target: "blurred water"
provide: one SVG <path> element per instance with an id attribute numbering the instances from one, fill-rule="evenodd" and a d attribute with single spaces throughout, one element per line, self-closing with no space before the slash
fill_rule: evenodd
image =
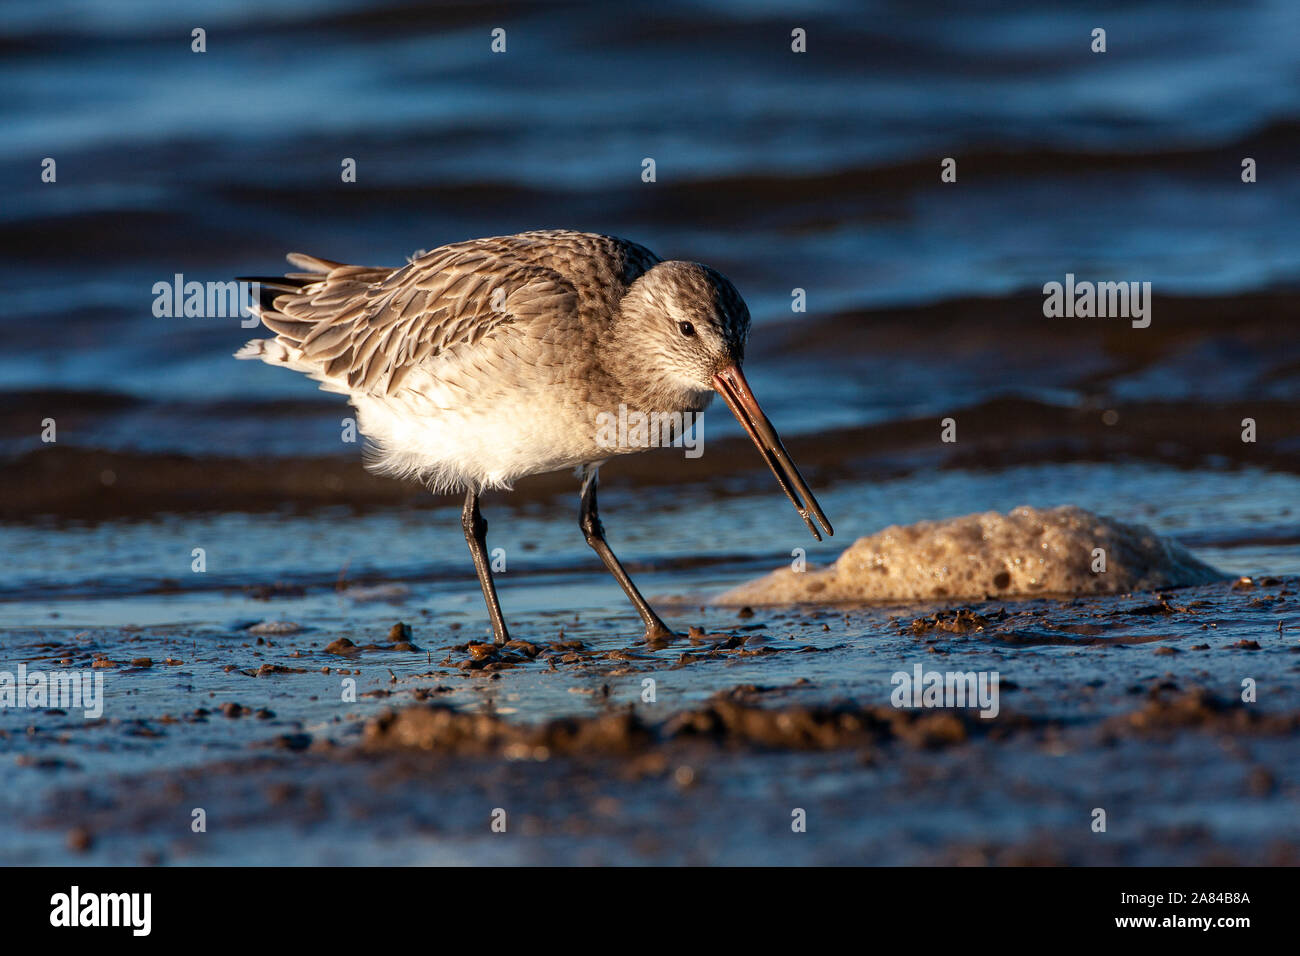
<path id="1" fill-rule="evenodd" d="M 152 283 L 274 271 L 291 247 L 363 262 L 399 262 L 412 250 L 470 236 L 559 224 L 629 235 L 667 254 L 708 260 L 734 276 L 758 322 L 750 377 L 786 434 L 944 413 L 1010 394 L 1063 405 L 1081 402 L 1107 374 L 1114 399 L 1198 402 L 1296 398 L 1296 345 L 1219 329 L 1161 342 L 1162 357 L 1129 368 L 1080 328 L 1024 322 L 1025 301 L 1012 301 L 977 334 L 938 324 L 837 343 L 871 318 L 826 319 L 836 310 L 1010 293 L 1073 273 L 1152 281 L 1158 293 L 1247 293 L 1300 279 L 1299 181 L 1279 172 L 1300 146 L 1300 6 L 1290 2 L 1094 5 L 810 4 L 666 3 L 635 17 L 612 5 L 321 3 L 59 2 L 1 7 L 0 204 L 1 392 L 36 391 L 0 422 L 0 452 L 36 449 L 50 389 L 68 390 L 58 440 L 69 445 L 257 457 L 268 454 L 357 454 L 338 440 L 347 405 L 300 377 L 229 357 L 252 333 L 232 319 L 154 318 Z M 7 591 L 109 593 L 186 575 L 188 535 L 219 539 L 240 587 L 266 574 L 323 575 L 356 549 L 361 565 L 401 576 L 460 571 L 457 529 L 443 529 L 456 558 L 429 570 L 421 517 L 381 516 L 339 524 L 327 515 L 280 528 L 276 519 L 227 516 L 46 536 L 40 528 L 3 529 Z M 1077 482 L 1050 468 L 1042 486 L 1019 480 L 1035 469 L 907 477 L 882 505 L 853 481 L 829 493 L 859 530 L 998 506 L 1069 501 L 1122 517 L 1145 502 L 1163 502 L 1157 523 L 1177 512 L 1208 547 L 1240 530 L 1284 541 L 1291 522 L 1277 510 L 1300 502 L 1290 477 L 1253 471 L 1202 475 L 1081 465 Z M 716 503 L 724 518 L 708 539 L 629 522 L 630 545 L 652 555 L 757 552 L 741 500 Z M 794 287 L 805 288 L 821 344 L 804 350 L 774 345 Z M 552 571 L 585 554 L 564 521 L 543 516 L 536 532 Z M 1239 523 L 1214 510 L 1229 501 L 1259 503 L 1258 518 Z M 1261 161 L 1259 183 L 1240 183 L 1244 150 Z M 711 438 L 738 431 L 724 411 L 708 415 Z M 958 183 L 939 183 L 938 159 L 959 157 Z M 357 158 L 358 183 L 339 182 L 339 160 Z M 39 182 L 42 157 L 58 159 L 58 182 Z M 1095 25 L 1108 29 L 1108 53 L 1088 50 Z M 807 29 L 809 53 L 790 52 L 792 27 Z M 1276 572 L 1294 566 L 1284 553 L 1256 556 Z M 190 52 L 193 27 L 207 29 L 207 53 Z M 507 30 L 507 53 L 490 52 L 491 29 Z M 640 181 L 644 156 L 656 158 L 658 182 Z M 307 550 L 300 562 L 276 551 L 293 540 Z M 359 547 L 335 539 L 344 525 Z"/>
<path id="2" fill-rule="evenodd" d="M 876 3 L 763 4 L 667 2 L 634 16 L 616 5 L 327 3 L 118 3 L 65 0 L 0 8 L 0 183 L 0 288 L 5 296 L 0 388 L 100 389 L 150 399 L 315 397 L 312 384 L 228 359 L 249 334 L 230 319 L 155 319 L 151 286 L 179 272 L 199 281 L 275 271 L 290 248 L 355 261 L 397 264 L 416 249 L 464 238 L 557 224 L 627 235 L 668 256 L 708 260 L 735 278 L 760 323 L 788 314 L 791 288 L 807 289 L 810 312 L 1034 288 L 1067 272 L 1154 282 L 1157 292 L 1228 293 L 1294 282 L 1300 274 L 1299 182 L 1280 172 L 1300 144 L 1300 7 L 1289 1 L 1091 5 Z M 203 412 L 169 405 L 168 447 L 203 448 L 176 423 L 203 426 Z M 106 429 L 100 445 L 147 444 L 148 422 Z M 959 158 L 958 183 L 940 184 L 937 168 L 943 156 Z M 1259 183 L 1240 183 L 1241 156 L 1260 160 Z M 1108 53 L 1089 52 L 1092 27 L 1108 29 Z M 341 158 L 357 159 L 358 182 L 340 183 Z M 790 52 L 792 27 L 807 29 L 808 53 Z M 190 52 L 190 29 L 207 29 L 207 53 Z M 58 182 L 40 182 L 42 158 L 58 160 Z M 507 30 L 507 53 L 490 52 L 491 29 Z M 657 183 L 641 182 L 642 158 L 657 160 Z"/>

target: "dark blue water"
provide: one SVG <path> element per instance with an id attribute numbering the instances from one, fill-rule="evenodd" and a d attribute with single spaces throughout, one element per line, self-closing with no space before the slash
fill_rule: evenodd
<path id="1" fill-rule="evenodd" d="M 759 325 L 790 315 L 791 289 L 806 289 L 809 315 L 1039 288 L 1067 273 L 1152 282 L 1157 294 L 1226 294 L 1295 284 L 1300 275 L 1300 184 L 1292 173 L 1300 141 L 1300 8 L 1289 0 L 1246 3 L 1028 4 L 818 3 L 797 11 L 779 3 L 660 3 L 634 14 L 617 5 L 508 4 L 488 13 L 473 5 L 219 0 L 211 4 L 51 2 L 0 7 L 0 183 L 0 286 L 5 298 L 0 390 L 52 388 L 125 394 L 157 404 L 99 423 L 80 443 L 232 452 L 257 437 L 258 401 L 317 397 L 311 383 L 228 357 L 250 334 L 231 319 L 154 318 L 152 285 L 179 272 L 198 281 L 277 271 L 291 248 L 364 263 L 398 263 L 415 250 L 473 236 L 560 225 L 627 235 L 667 256 L 706 260 L 730 274 L 747 298 Z M 798 427 L 870 418 L 873 408 L 834 401 Z M 772 402 L 787 402 L 783 377 L 758 374 Z M 941 158 L 958 159 L 958 182 L 939 182 Z M 1241 183 L 1241 157 L 1259 161 L 1258 183 Z M 1107 53 L 1090 52 L 1092 28 L 1107 29 Z M 326 430 L 306 441 L 285 436 L 281 450 L 313 448 Z M 191 53 L 191 29 L 207 29 L 207 53 Z M 807 30 L 808 53 L 790 51 L 792 28 Z M 43 158 L 57 160 L 57 183 L 40 182 Z M 357 160 L 357 183 L 340 182 L 343 158 Z M 492 29 L 506 30 L 506 53 L 491 52 Z M 828 378 L 827 391 L 854 389 L 853 377 Z M 641 181 L 644 158 L 655 159 L 657 182 Z M 255 403 L 238 412 L 212 404 L 233 398 Z"/>

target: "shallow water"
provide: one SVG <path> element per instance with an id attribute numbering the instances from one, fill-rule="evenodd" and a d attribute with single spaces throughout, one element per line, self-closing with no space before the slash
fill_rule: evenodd
<path id="1" fill-rule="evenodd" d="M 204 6 L 209 53 L 189 52 L 192 11 L 160 0 L 130 4 L 56 0 L 0 8 L 1 97 L 0 320 L 0 669 L 107 659 L 105 719 L 0 707 L 0 862 L 417 863 L 1297 862 L 1295 731 L 1261 730 L 1250 718 L 1300 711 L 1295 604 L 1300 566 L 1300 339 L 1296 339 L 1300 186 L 1287 170 L 1300 144 L 1300 8 L 1287 0 L 1053 10 L 1003 1 L 965 10 L 827 2 L 806 8 L 682 0 L 631 19 L 616 6 L 504 4 L 491 23 L 465 5 L 223 0 Z M 736 281 L 756 320 L 746 371 L 835 524 L 835 539 L 813 543 L 723 409 L 707 414 L 704 461 L 615 462 L 603 473 L 602 510 L 612 544 L 673 625 L 711 632 L 655 650 L 638 643 L 641 625 L 576 529 L 577 485 L 552 483 L 486 499 L 490 548 L 503 548 L 502 603 L 518 638 L 584 641 L 583 659 L 484 672 L 466 667 L 466 643 L 489 633 L 453 505 L 360 475 L 358 446 L 339 441 L 348 406 L 301 377 L 229 357 L 252 333 L 232 318 L 154 318 L 154 282 L 273 273 L 291 248 L 352 261 L 399 264 L 414 250 L 473 236 L 560 225 L 627 235 L 666 256 L 708 260 Z M 724 589 L 793 560 L 828 563 L 856 538 L 887 526 L 1021 506 L 1073 505 L 1154 528 L 1226 573 L 1223 583 L 1158 595 L 972 604 L 987 623 L 963 632 L 924 625 L 950 606 L 760 609 L 752 618 L 705 604 Z M 617 758 L 586 753 L 554 760 L 355 752 L 369 720 L 418 696 L 524 724 L 632 707 L 649 722 L 742 689 L 773 709 L 888 702 L 891 674 L 917 665 L 1004 675 L 1003 722 L 932 750 L 896 740 L 817 752 L 728 741 Z M 1153 282 L 1153 322 L 1044 319 L 1039 289 L 1065 276 Z M 1227 703 L 1160 737 L 1123 721 L 1200 685 Z M 324 651 L 338 637 L 381 645 L 399 620 L 419 650 Z M 484 820 L 507 805 L 525 841 L 487 837 Z M 1086 825 L 1094 806 L 1110 809 L 1111 834 L 1096 838 Z M 792 806 L 809 809 L 807 838 L 789 840 Z M 808 29 L 809 54 L 789 53 L 791 20 Z M 1259 707 L 1235 705 L 1245 678 L 1260 682 Z M 1104 58 L 1086 50 L 1099 18 L 1110 34 Z M 205 837 L 189 833 L 195 805 L 216 821 Z M 488 52 L 492 27 L 508 29 L 508 55 Z M 937 181 L 943 156 L 959 159 L 958 183 Z M 58 157 L 57 184 L 35 175 L 42 156 Z M 341 157 L 358 159 L 358 182 L 339 183 Z M 298 631 L 256 635 L 257 622 L 293 622 Z M 1240 182 L 1241 157 L 1258 159 L 1258 183 Z M 946 416 L 959 423 L 955 445 L 937 437 Z M 269 715 L 221 716 L 231 701 Z M 657 182 L 640 181 L 645 156 L 657 160 Z M 807 313 L 790 311 L 794 288 L 807 291 Z M 58 420 L 58 442 L 41 441 L 46 417 Z M 640 699 L 647 676 L 659 687 L 654 707 Z M 1258 423 L 1258 442 L 1241 441 L 1244 418 Z M 265 663 L 303 670 L 248 677 Z M 340 700 L 348 676 L 363 696 Z"/>
<path id="2" fill-rule="evenodd" d="M 804 807 L 821 824 L 794 855 L 803 862 L 943 862 L 991 847 L 1050 863 L 1058 843 L 1062 861 L 1191 862 L 1222 851 L 1257 861 L 1300 840 L 1287 794 L 1296 788 L 1293 738 L 1265 734 L 1241 738 L 1185 729 L 1171 742 L 1139 736 L 1099 748 L 1100 729 L 1161 689 L 1205 686 L 1230 697 L 1244 674 L 1261 680 L 1271 714 L 1300 709 L 1294 630 L 1295 577 L 1260 591 L 1237 595 L 1224 584 L 1173 592 L 1171 616 L 1149 614 L 1150 597 L 978 604 L 978 612 L 998 622 L 987 632 L 918 634 L 906 624 L 926 607 L 759 613 L 750 619 L 703 608 L 673 614 L 718 633 L 743 633 L 765 656 L 738 659 L 690 643 L 657 651 L 632 644 L 637 628 L 599 607 L 547 612 L 540 606 L 581 592 L 555 579 L 512 586 L 506 597 L 517 630 L 540 642 L 560 635 L 612 660 L 551 670 L 539 663 L 487 676 L 454 669 L 448 647 L 472 629 L 461 612 L 443 610 L 435 621 L 399 608 L 340 608 L 303 632 L 258 640 L 231 627 L 6 629 L 5 646 L 32 667 L 65 654 L 81 667 L 97 652 L 118 660 L 151 654 L 154 666 L 108 670 L 105 721 L 6 709 L 0 751 L 11 757 L 0 827 L 0 857 L 6 861 L 270 863 L 265 840 L 283 838 L 276 862 L 354 862 L 775 862 L 784 858 L 778 839 L 790 806 Z M 361 740 L 363 722 L 427 687 L 441 704 L 530 723 L 555 715 L 594 716 L 627 705 L 653 720 L 744 684 L 767 688 L 766 705 L 795 706 L 848 698 L 866 706 L 888 702 L 896 673 L 917 667 L 998 672 L 1003 683 L 1000 714 L 1048 721 L 1057 731 L 972 742 L 931 755 L 896 746 L 880 752 L 668 753 L 668 767 L 644 780 L 623 761 L 594 757 L 501 763 L 467 758 L 432 766 L 391 758 L 359 764 L 347 748 Z M 347 660 L 321 651 L 338 634 L 382 642 L 386 623 L 399 617 L 411 621 L 420 652 L 374 650 Z M 502 847 L 484 839 L 482 817 L 506 805 L 528 839 Z M 1069 823 L 1101 804 L 1117 816 L 1111 842 L 1091 843 Z M 204 807 L 221 826 L 212 840 L 186 832 L 190 806 Z M 71 854 L 61 840 L 74 824 L 94 834 L 94 848 Z M 311 753 L 280 756 L 275 743 L 289 734 L 313 741 Z M 228 702 L 272 712 L 263 719 L 220 715 Z M 358 702 L 340 703 L 342 674 L 356 675 Z M 248 676 L 267 662 L 303 669 L 301 673 Z M 648 678 L 658 685 L 652 705 L 641 698 Z M 1202 836 L 1177 837 L 1180 819 Z M 724 821 L 716 813 L 719 799 L 733 809 Z M 674 821 L 671 834 L 661 834 L 664 812 Z"/>
<path id="3" fill-rule="evenodd" d="M 338 582 L 400 582 L 409 590 L 397 608 L 420 608 L 440 619 L 448 611 L 478 612 L 480 599 L 457 518 L 453 509 L 413 512 L 388 509 L 373 513 L 227 514 L 85 524 L 0 525 L 0 626 L 28 625 L 50 620 L 65 624 L 217 624 L 274 610 L 301 621 L 302 615 L 338 613 Z M 602 490 L 602 512 L 612 544 L 625 560 L 661 567 L 653 592 L 705 594 L 722 583 L 790 562 L 796 548 L 813 564 L 829 563 L 854 539 L 888 526 L 991 510 L 1006 511 L 1023 504 L 1044 508 L 1067 502 L 1126 521 L 1139 522 L 1188 545 L 1197 556 L 1230 574 L 1300 574 L 1300 476 L 1250 469 L 1199 471 L 1134 464 L 1033 465 L 988 472 L 951 471 L 921 472 L 891 481 L 836 484 L 820 496 L 838 535 L 819 544 L 810 540 L 780 495 L 714 498 L 707 487 L 688 486 L 680 490 L 627 490 L 610 481 Z M 509 608 L 516 589 L 556 589 L 554 607 L 595 608 L 622 615 L 619 593 L 589 551 L 576 524 L 575 496 L 511 507 L 509 495 L 493 496 L 485 507 L 491 524 L 489 547 L 504 549 L 505 569 L 500 578 Z M 304 597 L 259 601 L 241 593 L 267 584 L 305 588 Z M 194 548 L 204 548 L 206 572 L 192 571 Z"/>
<path id="4" fill-rule="evenodd" d="M 1267 736 L 1249 745 L 1250 759 L 1208 769 L 1210 736 L 1161 756 L 1174 776 L 1196 775 L 1194 792 L 1153 792 L 1154 778 L 1133 777 L 1156 757 L 1140 739 L 1111 754 L 1089 742 L 1099 722 L 1134 706 L 1133 687 L 1206 685 L 1229 693 L 1244 672 L 1267 680 L 1269 711 L 1300 708 L 1293 593 L 1258 605 L 1220 584 L 1171 592 L 1176 607 L 1206 601 L 1186 614 L 1147 614 L 1152 596 L 976 604 L 985 616 L 1001 606 L 1011 616 L 988 632 L 917 637 L 905 624 L 943 605 L 759 611 L 752 619 L 702 605 L 709 595 L 772 567 L 803 542 L 797 520 L 775 494 L 708 500 L 703 490 L 629 493 L 611 483 L 602 501 L 612 536 L 647 594 L 691 596 L 660 602 L 673 626 L 744 635 L 768 656 L 679 661 L 708 648 L 689 643 L 658 650 L 637 646 L 639 622 L 587 550 L 564 505 L 539 502 L 490 509 L 490 545 L 507 549 L 501 596 L 515 635 L 534 642 L 582 640 L 595 655 L 626 649 L 627 657 L 556 672 L 537 663 L 483 677 L 455 669 L 454 645 L 490 634 L 454 514 L 215 515 L 56 528 L 46 525 L 0 527 L 0 552 L 27 555 L 26 569 L 7 568 L 0 620 L 5 667 L 85 667 L 97 653 L 123 664 L 105 671 L 105 721 L 12 709 L 0 710 L 0 749 L 11 766 L 4 797 L 14 826 L 0 840 L 6 862 L 62 859 L 66 813 L 28 827 L 32 807 L 61 805 L 86 788 L 100 808 L 82 821 L 100 836 L 83 861 L 271 862 L 257 847 L 292 835 L 275 858 L 297 862 L 518 862 L 548 858 L 591 862 L 774 861 L 772 809 L 794 800 L 838 820 L 834 846 L 818 838 L 797 851 L 805 862 L 923 862 L 983 853 L 979 843 L 1034 846 L 1068 814 L 1070 781 L 1080 774 L 1114 773 L 1114 790 L 1163 806 L 1162 826 L 1181 813 L 1212 832 L 1207 843 L 1152 844 L 1152 826 L 1124 823 L 1125 859 L 1170 861 L 1230 844 L 1280 846 L 1297 836 L 1275 802 L 1232 815 L 1214 808 L 1257 763 L 1285 775 L 1287 746 Z M 885 704 L 893 673 L 951 662 L 960 670 L 997 670 L 1008 684 L 1003 708 L 1084 728 L 1055 743 L 972 744 L 921 764 L 903 752 L 876 764 L 831 754 L 688 758 L 700 785 L 623 783 L 604 771 L 521 769 L 549 789 L 571 772 L 589 808 L 613 800 L 621 809 L 586 838 L 560 839 L 581 808 L 559 797 L 540 803 L 483 764 L 468 789 L 442 788 L 430 811 L 423 771 L 385 771 L 379 797 L 354 792 L 358 771 L 313 754 L 277 757 L 274 742 L 288 733 L 348 746 L 360 741 L 363 721 L 431 686 L 439 703 L 528 723 L 631 705 L 652 717 L 699 704 L 737 685 L 786 688 L 771 699 L 785 706 L 848 699 Z M 1300 478 L 1245 469 L 1216 472 L 1140 466 L 1037 465 L 990 473 L 940 472 L 873 484 L 847 483 L 828 488 L 822 502 L 841 530 L 834 542 L 808 549 L 810 561 L 829 560 L 854 536 L 887 524 L 966 510 L 1069 500 L 1154 526 L 1229 573 L 1300 574 L 1295 545 L 1272 540 Z M 250 785 L 262 801 L 279 786 L 329 795 L 312 825 L 270 805 L 240 814 L 236 834 L 198 843 L 128 812 L 138 787 L 198 788 L 200 805 L 232 814 Z M 538 838 L 505 849 L 473 835 L 481 801 L 505 799 Z M 346 659 L 322 650 L 337 637 L 384 645 L 396 621 L 408 622 L 417 651 L 374 650 Z M 650 840 L 652 818 L 681 799 L 682 826 L 703 842 Z M 754 815 L 709 838 L 712 801 L 743 796 Z M 929 798 L 897 807 L 899 780 L 923 774 Z M 1097 863 L 1112 851 L 1067 842 L 1058 852 Z M 293 622 L 301 630 L 258 637 L 247 628 L 257 621 Z M 356 671 L 358 701 L 340 704 L 340 669 Z M 880 824 L 851 810 L 864 800 L 894 808 Z M 230 700 L 274 716 L 225 718 L 218 709 Z M 207 548 L 208 573 L 190 573 L 189 548 Z M 658 702 L 648 709 L 639 699 L 647 676 L 658 682 Z M 271 662 L 303 673 L 245 675 Z M 978 766 L 979 794 L 958 782 Z M 283 596 L 256 598 L 252 589 L 269 583 Z M 429 811 L 445 829 L 421 833 Z M 1236 650 L 1237 641 L 1257 641 L 1261 651 Z M 1174 656 L 1153 656 L 1158 645 L 1183 650 Z M 1015 813 L 988 810 L 1004 797 Z M 147 669 L 125 663 L 150 656 Z"/>
<path id="5" fill-rule="evenodd" d="M 1234 294 L 1297 282 L 1300 242 L 1288 214 L 1300 201 L 1296 178 L 1277 174 L 1298 146 L 1300 9 L 1287 0 L 1044 12 L 1034 4 L 996 3 L 917 18 L 910 4 L 819 4 L 804 10 L 690 2 L 657 4 L 655 17 L 630 19 L 611 6 L 507 6 L 491 25 L 467 8 L 355 2 L 265 5 L 229 0 L 204 5 L 210 52 L 189 52 L 192 13 L 168 3 L 122 5 L 66 1 L 0 10 L 1 83 L 21 94 L 0 101 L 0 174 L 9 185 L 0 215 L 0 286 L 5 294 L 0 389 L 72 389 L 83 409 L 102 408 L 101 392 L 145 403 L 108 412 L 77 444 L 246 454 L 336 450 L 341 404 L 325 402 L 311 424 L 277 428 L 274 399 L 317 399 L 311 382 L 228 358 L 252 334 L 233 319 L 155 319 L 152 286 L 179 273 L 201 281 L 275 272 L 291 248 L 351 261 L 399 264 L 412 252 L 463 238 L 562 225 L 629 236 L 668 256 L 705 260 L 727 272 L 747 298 L 760 329 L 790 314 L 791 289 L 807 290 L 808 315 L 1035 290 L 1064 274 L 1150 281 L 1158 294 Z M 825 400 L 797 416 L 790 429 L 845 424 L 973 398 L 968 382 L 950 379 L 907 394 L 917 368 L 899 369 L 884 389 L 863 388 L 877 375 L 820 376 Z M 799 404 L 809 380 L 757 371 L 752 377 L 778 411 Z M 1088 35 L 1100 15 L 1113 36 L 1105 56 L 1088 53 Z M 59 182 L 41 184 L 32 167 L 35 155 L 58 158 Z M 937 183 L 937 159 L 960 157 L 958 184 Z M 0 430 L 0 448 L 31 447 L 31 429 Z M 788 51 L 792 17 L 809 32 L 809 54 Z M 1242 185 L 1238 169 L 1245 154 L 1261 163 L 1258 183 Z M 508 26 L 508 53 L 489 53 L 490 28 Z M 342 156 L 359 160 L 358 182 L 338 182 Z M 657 182 L 639 181 L 644 156 L 657 159 Z"/>

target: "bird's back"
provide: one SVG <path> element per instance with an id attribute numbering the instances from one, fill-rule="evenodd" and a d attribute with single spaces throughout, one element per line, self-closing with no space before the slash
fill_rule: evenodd
<path id="1" fill-rule="evenodd" d="M 625 289 L 659 259 L 644 247 L 615 237 L 561 230 L 543 230 L 448 244 L 423 254 L 398 269 L 349 265 L 298 253 L 287 258 L 302 271 L 260 280 L 259 317 L 277 338 L 250 342 L 239 355 L 303 370 L 339 392 L 394 394 L 408 373 L 427 359 L 476 345 L 495 331 L 535 323 L 596 325 L 612 316 Z"/>
<path id="2" fill-rule="evenodd" d="M 449 244 L 421 255 L 397 269 L 354 266 L 299 254 L 288 257 L 300 270 L 281 279 L 260 279 L 261 322 L 277 336 L 250 342 L 236 355 L 290 367 L 320 381 L 324 389 L 348 394 L 359 412 L 361 430 L 375 443 L 371 464 L 386 472 L 421 477 L 440 487 L 470 484 L 507 486 L 514 478 L 589 460 L 590 442 L 580 423 L 591 417 L 582 392 L 600 388 L 599 344 L 630 284 L 660 260 L 646 248 L 615 237 L 560 230 L 544 230 Z"/>

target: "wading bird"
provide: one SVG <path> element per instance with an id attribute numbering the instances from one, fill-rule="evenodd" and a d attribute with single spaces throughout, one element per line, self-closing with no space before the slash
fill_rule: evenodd
<path id="1" fill-rule="evenodd" d="M 817 541 L 832 528 L 740 372 L 750 324 L 748 308 L 730 281 L 708 265 L 662 260 L 642 246 L 619 238 L 569 231 L 547 230 L 447 244 L 394 269 L 348 265 L 297 253 L 287 258 L 300 271 L 259 282 L 257 315 L 276 338 L 252 340 L 235 356 L 288 367 L 319 381 L 323 389 L 348 395 L 357 412 L 359 429 L 371 443 L 368 466 L 379 473 L 422 480 L 433 492 L 465 491 L 462 522 L 498 645 L 510 640 L 491 574 L 479 498 L 486 489 L 508 489 L 520 477 L 576 467 L 581 479 L 579 522 L 587 541 L 624 590 L 645 624 L 647 640 L 659 641 L 673 634 L 641 595 L 606 542 L 597 507 L 597 469 L 613 455 L 642 450 L 638 447 L 612 448 L 597 439 L 597 417 L 623 406 L 644 411 L 698 413 L 719 393 L 745 429 Z"/>

